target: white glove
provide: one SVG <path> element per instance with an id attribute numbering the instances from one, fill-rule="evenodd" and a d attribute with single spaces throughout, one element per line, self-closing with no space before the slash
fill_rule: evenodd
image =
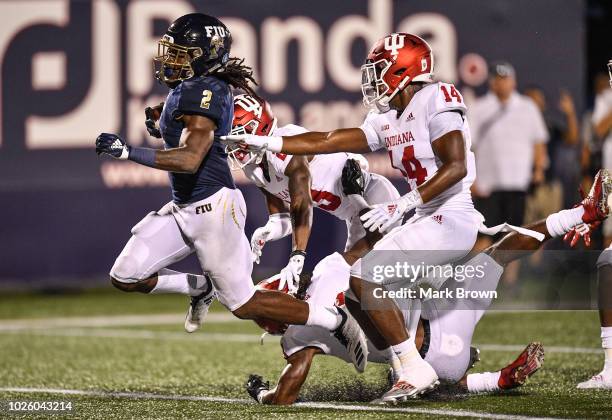
<path id="1" fill-rule="evenodd" d="M 282 238 L 292 233 L 291 219 L 289 213 L 277 213 L 270 215 L 267 224 L 255 230 L 251 238 L 251 242 L 252 260 L 257 264 L 259 264 L 262 253 L 262 249 L 267 241 L 274 241 Z"/>
<path id="2" fill-rule="evenodd" d="M 306 253 L 302 251 L 296 250 L 291 253 L 287 266 L 280 271 L 280 279 L 278 287 L 278 290 L 283 290 L 286 284 L 288 288 L 288 294 L 297 291 L 299 284 L 299 275 L 302 271 L 305 259 Z"/>
<path id="3" fill-rule="evenodd" d="M 378 230 L 383 233 L 396 223 L 401 220 L 405 213 L 416 207 L 422 203 L 422 199 L 417 189 L 412 191 L 396 200 L 375 205 L 370 211 L 361 216 L 361 219 L 365 228 L 372 232 Z"/>
<path id="4" fill-rule="evenodd" d="M 238 146 L 253 151 L 268 150 L 275 153 L 280 153 L 282 150 L 283 138 L 279 136 L 263 136 L 248 134 L 240 134 L 238 135 L 229 135 L 220 137 L 221 142 L 227 145 Z"/>

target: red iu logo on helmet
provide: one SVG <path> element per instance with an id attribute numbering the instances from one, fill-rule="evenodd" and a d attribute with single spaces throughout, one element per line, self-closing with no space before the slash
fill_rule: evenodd
<path id="1" fill-rule="evenodd" d="M 234 106 L 239 106 L 248 112 L 252 112 L 257 118 L 261 118 L 263 110 L 263 108 L 259 102 L 254 98 L 248 95 L 240 95 L 235 98 Z"/>
<path id="2" fill-rule="evenodd" d="M 384 39 L 384 48 L 390 52 L 394 59 L 396 59 L 399 53 L 399 49 L 404 48 L 405 35 L 396 33 L 394 33 Z"/>

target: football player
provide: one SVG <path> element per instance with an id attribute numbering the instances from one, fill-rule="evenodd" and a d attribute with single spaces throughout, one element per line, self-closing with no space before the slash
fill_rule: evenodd
<path id="1" fill-rule="evenodd" d="M 362 153 L 387 148 L 392 166 L 403 172 L 411 190 L 399 199 L 376 205 L 361 217 L 367 229 L 385 231 L 396 223 L 410 210 L 416 209 L 416 215 L 405 224 L 394 229 L 381 239 L 373 249 L 377 266 L 394 266 L 397 261 L 397 253 L 383 251 L 399 251 L 409 259 L 418 257 L 406 251 L 420 250 L 428 252 L 424 264 L 437 265 L 455 261 L 466 255 L 473 246 L 483 218 L 472 205 L 470 187 L 475 177 L 474 155 L 470 150 L 470 134 L 465 116 L 466 109 L 462 96 L 452 84 L 433 82 L 433 53 L 427 42 L 417 36 L 405 33 L 393 33 L 376 42 L 362 67 L 362 90 L 365 104 L 372 109 L 361 127 L 322 132 L 312 132 L 289 136 L 264 136 L 250 135 L 228 136 L 223 139 L 228 144 L 239 144 L 248 149 L 295 155 L 308 155 L 347 152 Z M 402 367 L 398 380 L 383 398 L 387 402 L 416 396 L 436 386 L 438 379 L 435 371 L 419 354 L 405 327 L 398 306 L 390 299 L 379 299 L 379 303 L 390 310 L 369 310 L 367 314 L 389 346 L 387 350 L 398 356 Z M 361 262 L 353 265 L 350 288 L 360 302 L 377 286 L 371 269 L 361 270 Z M 384 279 L 388 282 L 398 279 Z"/>
<path id="2" fill-rule="evenodd" d="M 233 114 L 233 97 L 230 86 L 252 92 L 248 81 L 253 81 L 250 70 L 241 61 L 230 57 L 231 33 L 218 18 L 198 13 L 181 16 L 172 23 L 158 44 L 157 69 L 156 77 L 170 88 L 160 116 L 159 130 L 164 142 L 165 150 L 128 146 L 118 135 L 103 133 L 96 140 L 96 152 L 118 159 L 126 159 L 170 173 L 173 200 L 158 211 L 150 213 L 132 229 L 132 236 L 112 267 L 110 274 L 113 285 L 123 291 L 137 291 L 145 293 L 174 292 L 193 296 L 186 324 L 200 324 L 214 296 L 237 317 L 250 319 L 260 317 L 289 323 L 320 325 L 334 332 L 347 346 L 352 347 L 363 341 L 363 336 L 355 320 L 344 311 L 334 307 L 319 308 L 280 292 L 256 291 L 251 279 L 252 263 L 249 243 L 244 233 L 246 208 L 242 194 L 234 185 L 223 146 L 216 137 L 230 132 Z M 205 275 L 198 276 L 167 270 L 167 266 L 186 257 L 195 252 Z"/>
<path id="3" fill-rule="evenodd" d="M 612 389 L 612 243 L 599 257 L 597 262 L 598 274 L 598 302 L 600 319 L 602 347 L 604 350 L 605 356 L 604 367 L 601 372 L 595 375 L 590 379 L 578 384 L 578 389 Z M 594 120 L 596 120 L 602 129 L 603 134 L 610 133 L 612 125 L 612 91 L 608 91 L 606 96 L 602 97 L 600 101 L 596 104 L 594 112 Z M 610 78 L 610 85 L 612 89 L 612 60 L 610 60 L 607 65 Z"/>
<path id="4" fill-rule="evenodd" d="M 381 175 L 369 173 L 367 160 L 361 155 L 349 153 L 340 153 L 312 156 L 294 156 L 264 151 L 257 153 L 229 146 L 227 150 L 230 164 L 235 169 L 242 169 L 246 176 L 260 188 L 265 197 L 270 216 L 266 225 L 256 229 L 251 238 L 251 245 L 254 261 L 258 264 L 265 243 L 283 238 L 293 232 L 293 248 L 287 265 L 280 273 L 279 289 L 283 289 L 287 283 L 291 292 L 296 287 L 303 267 L 310 232 L 312 204 L 346 222 L 348 231 L 345 251 L 349 249 L 360 239 L 365 237 L 365 231 L 359 218 L 359 212 L 372 204 L 377 204 L 397 199 L 400 195 L 390 181 Z M 298 134 L 308 132 L 303 128 L 293 124 L 279 127 L 269 104 L 264 100 L 255 96 L 245 94 L 234 97 L 234 118 L 232 134 L 253 134 L 265 136 L 277 136 Z M 342 181 L 343 176 L 354 177 L 356 181 L 348 190 Z"/>
<path id="5" fill-rule="evenodd" d="M 456 384 L 462 389 L 472 393 L 505 390 L 520 386 L 542 366 L 544 355 L 543 346 L 538 343 L 530 343 L 516 360 L 499 371 L 469 374 L 465 373 L 478 359 L 478 351 L 471 346 L 473 332 L 490 304 L 491 298 L 483 299 L 461 299 L 445 301 L 438 300 L 414 301 L 410 308 L 402 311 L 406 327 L 410 332 L 422 357 L 432 365 L 441 379 Z M 247 392 L 260 403 L 273 404 L 292 404 L 297 398 L 308 373 L 315 355 L 333 355 L 350 363 L 349 356 L 340 344 L 323 331 L 315 327 L 285 326 L 274 323 L 261 324 L 270 333 L 282 334 L 281 344 L 287 363 L 276 386 L 272 390 L 260 375 L 251 375 L 247 383 Z M 567 240 L 574 244 L 580 239 L 590 245 L 590 228 L 582 228 L 577 231 L 574 226 L 598 224 L 610 214 L 608 200 L 612 185 L 606 171 L 602 170 L 596 177 L 593 189 L 577 208 L 552 214 L 546 219 L 525 227 L 544 236 L 544 240 L 567 234 Z M 533 251 L 541 247 L 542 242 L 534 237 L 514 232 L 506 236 L 486 250 L 467 261 L 464 265 L 484 269 L 484 276 L 467 278 L 460 283 L 450 279 L 428 279 L 434 286 L 450 290 L 458 286 L 467 290 L 490 291 L 496 289 L 504 267 L 512 261 L 527 254 L 507 251 Z M 340 292 L 347 286 L 341 282 L 343 272 L 337 260 L 346 260 L 344 271 L 350 271 L 350 262 L 359 256 L 333 254 L 320 262 L 315 269 L 307 288 L 303 294 L 303 298 L 329 304 L 334 298 L 339 305 L 344 302 L 351 311 L 359 304 Z M 386 362 L 385 354 L 378 349 L 384 348 L 384 342 L 367 320 L 362 320 L 369 340 L 367 349 L 362 351 L 371 362 L 382 363 Z M 274 284 L 265 280 L 261 286 L 273 288 Z M 395 369 L 399 369 L 396 360 L 392 376 L 398 375 Z"/>

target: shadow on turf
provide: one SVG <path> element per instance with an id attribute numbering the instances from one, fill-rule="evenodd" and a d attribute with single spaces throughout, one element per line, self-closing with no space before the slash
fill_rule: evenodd
<path id="1" fill-rule="evenodd" d="M 328 401 L 343 402 L 369 402 L 380 397 L 385 392 L 389 389 L 387 384 L 383 382 L 376 384 L 366 383 L 360 380 L 350 382 L 331 384 L 315 388 L 309 387 L 303 391 L 299 400 L 301 402 L 324 402 Z M 444 402 L 462 400 L 469 395 L 454 384 L 447 383 L 443 383 L 433 391 L 418 400 L 413 401 L 414 404 L 418 401 L 427 401 Z M 505 393 L 501 395 L 509 395 L 509 393 Z M 521 393 L 515 393 L 517 396 Z"/>

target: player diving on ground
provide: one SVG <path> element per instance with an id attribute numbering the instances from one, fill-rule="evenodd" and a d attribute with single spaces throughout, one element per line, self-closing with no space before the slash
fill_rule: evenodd
<path id="1" fill-rule="evenodd" d="M 471 346 L 473 331 L 491 303 L 491 298 L 470 298 L 444 301 L 436 300 L 412 301 L 411 307 L 402 311 L 406 327 L 410 332 L 422 357 L 432 365 L 440 379 L 457 385 L 459 390 L 473 393 L 506 390 L 520 386 L 543 365 L 544 353 L 542 345 L 536 342 L 530 343 L 514 362 L 495 372 L 467 373 L 477 359 L 478 352 Z M 271 333 L 282 334 L 281 345 L 287 364 L 273 389 L 258 375 L 250 375 L 246 385 L 248 393 L 257 401 L 264 404 L 291 404 L 296 401 L 316 355 L 328 355 L 352 362 L 344 348 L 318 327 L 288 326 L 259 320 L 259 324 Z M 612 181 L 605 169 L 598 173 L 589 195 L 575 208 L 551 214 L 546 219 L 524 227 L 544 236 L 544 240 L 566 235 L 565 239 L 573 244 L 582 239 L 586 245 L 590 243 L 590 226 L 602 222 L 610 213 L 608 199 L 612 190 Z M 438 289 L 453 290 L 458 287 L 471 291 L 495 291 L 506 264 L 528 254 L 509 251 L 535 251 L 544 244 L 539 239 L 513 231 L 487 249 L 461 264 L 465 267 L 481 267 L 484 271 L 484 277 L 474 276 L 459 282 L 451 278 L 428 279 Z M 311 278 L 304 275 L 299 294 L 305 299 L 328 303 L 345 304 L 351 312 L 360 305 L 343 293 L 350 270 L 350 263 L 360 256 L 350 252 L 341 256 L 337 252 L 323 259 L 316 267 Z M 359 320 L 368 337 L 368 348 L 363 350 L 370 362 L 387 363 L 384 352 L 385 342 L 367 320 Z M 261 287 L 273 289 L 276 278 L 260 282 Z M 400 368 L 396 360 L 391 362 L 394 381 Z M 358 317 L 361 311 L 354 311 Z"/>

